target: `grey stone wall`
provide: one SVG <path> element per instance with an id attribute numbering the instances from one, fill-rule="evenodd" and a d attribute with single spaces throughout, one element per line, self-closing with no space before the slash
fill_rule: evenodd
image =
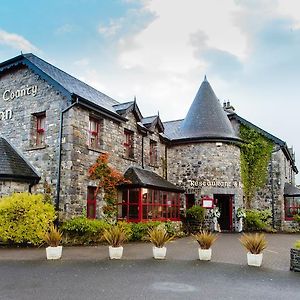
<path id="1" fill-rule="evenodd" d="M 233 226 L 237 226 L 235 218 L 237 208 L 243 206 L 243 195 L 241 183 L 240 166 L 240 149 L 237 145 L 223 143 L 219 146 L 214 142 L 206 142 L 202 143 L 197 143 L 173 146 L 168 149 L 168 180 L 184 188 L 187 194 L 194 194 L 197 201 L 201 196 L 206 195 L 213 197 L 214 194 L 227 194 L 234 195 L 233 202 Z M 186 202 L 183 194 L 182 199 L 183 204 Z"/>
<path id="2" fill-rule="evenodd" d="M 66 105 L 65 99 L 55 89 L 26 67 L 20 67 L 9 70 L 0 76 L 0 107 L 2 112 L 10 110 L 12 112 L 11 119 L 0 118 L 0 135 L 4 137 L 31 163 L 42 178 L 39 185 L 34 188 L 38 192 L 43 192 L 43 182 L 46 180 L 51 186 L 53 196 L 55 193 L 55 187 L 57 175 L 58 145 L 59 121 L 61 108 Z M 35 124 L 33 120 L 33 114 L 46 111 L 46 138 L 44 147 L 34 147 L 34 138 L 33 133 L 35 129 Z M 14 92 L 14 98 L 9 96 Z M 10 98 L 7 100 L 3 100 L 3 94 L 5 99 Z M 29 87 L 29 93 L 26 92 Z"/>
<path id="3" fill-rule="evenodd" d="M 14 181 L 0 181 L 0 199 L 2 196 L 6 196 L 11 194 L 14 192 L 28 192 L 29 190 L 29 184 L 27 183 L 18 182 Z"/>
<path id="4" fill-rule="evenodd" d="M 66 113 L 64 120 L 63 133 L 62 156 L 61 185 L 60 210 L 65 212 L 64 217 L 68 218 L 73 215 L 80 215 L 86 207 L 87 191 L 88 186 L 96 186 L 98 182 L 88 179 L 88 170 L 101 153 L 108 153 L 110 165 L 123 174 L 130 166 L 135 166 L 142 167 L 142 157 L 144 160 L 144 168 L 154 171 L 161 175 L 163 171 L 161 160 L 158 158 L 158 164 L 154 167 L 149 165 L 149 151 L 150 139 L 158 141 L 158 157 L 164 156 L 164 146 L 160 141 L 158 131 L 144 137 L 138 130 L 135 116 L 130 112 L 124 117 L 128 118 L 128 122 L 117 122 L 93 113 L 93 117 L 97 118 L 101 124 L 100 135 L 101 142 L 98 149 L 93 149 L 88 146 L 88 137 L 89 119 L 92 112 L 79 107 L 74 107 Z M 124 145 L 125 140 L 124 129 L 130 130 L 134 132 L 134 159 L 128 159 L 124 157 L 125 150 Z M 97 200 L 97 217 L 102 217 L 103 194 L 99 193 Z M 142 140 L 144 140 L 144 149 L 142 149 Z"/>

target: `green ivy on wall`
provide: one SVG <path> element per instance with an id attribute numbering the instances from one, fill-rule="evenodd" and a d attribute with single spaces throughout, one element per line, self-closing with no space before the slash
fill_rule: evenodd
<path id="1" fill-rule="evenodd" d="M 246 126 L 241 124 L 240 127 L 240 137 L 245 143 L 241 147 L 241 173 L 245 198 L 246 201 L 245 204 L 247 208 L 251 208 L 251 204 L 257 190 L 263 187 L 267 181 L 268 171 L 268 164 L 270 160 L 272 152 L 273 147 L 273 143 L 268 139 L 263 136 L 257 131 Z"/>

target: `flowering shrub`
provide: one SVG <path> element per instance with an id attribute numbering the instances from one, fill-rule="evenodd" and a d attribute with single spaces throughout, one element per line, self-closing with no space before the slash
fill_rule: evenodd
<path id="1" fill-rule="evenodd" d="M 103 207 L 103 211 L 105 218 L 109 221 L 115 220 L 117 215 L 117 185 L 124 183 L 129 183 L 125 179 L 122 174 L 113 168 L 108 165 L 108 154 L 101 154 L 97 159 L 95 163 L 91 166 L 88 172 L 91 179 L 98 180 L 98 184 L 95 193 L 95 198 L 100 190 L 103 189 L 104 193 L 104 198 L 105 204 Z"/>

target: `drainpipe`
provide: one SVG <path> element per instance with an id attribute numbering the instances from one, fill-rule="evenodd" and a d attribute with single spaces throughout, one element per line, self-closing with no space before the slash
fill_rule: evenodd
<path id="1" fill-rule="evenodd" d="M 141 160 L 142 165 L 142 169 L 144 169 L 144 137 L 142 134 L 142 162 Z"/>
<path id="2" fill-rule="evenodd" d="M 55 207 L 56 211 L 59 211 L 60 193 L 60 189 L 61 171 L 61 161 L 62 143 L 62 138 L 64 113 L 65 113 L 70 109 L 77 104 L 78 104 L 78 98 L 76 98 L 76 102 L 75 102 L 60 112 L 60 121 L 59 140 L 59 148 L 58 167 L 58 172 L 57 177 L 56 190 Z"/>

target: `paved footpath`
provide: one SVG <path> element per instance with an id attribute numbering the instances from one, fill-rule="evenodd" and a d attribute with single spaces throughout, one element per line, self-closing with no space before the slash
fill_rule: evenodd
<path id="1" fill-rule="evenodd" d="M 267 234 L 268 247 L 264 253 L 263 264 L 262 268 L 277 270 L 288 271 L 290 262 L 289 253 L 290 249 L 296 240 L 300 240 L 300 234 Z M 241 234 L 233 233 L 221 233 L 218 238 L 213 247 L 213 251 L 212 262 L 229 264 L 242 265 L 246 265 L 246 252 L 243 248 L 238 240 Z M 63 247 L 62 261 L 74 261 L 76 260 L 89 261 L 108 260 L 108 247 L 104 245 L 98 246 L 72 247 Z M 198 260 L 198 244 L 190 237 L 175 240 L 167 245 L 167 260 L 174 261 Z M 0 261 L 34 261 L 45 260 L 45 248 L 0 248 Z M 152 247 L 150 243 L 142 243 L 129 243 L 124 245 L 124 249 L 123 260 L 139 260 L 150 259 L 152 256 Z"/>

